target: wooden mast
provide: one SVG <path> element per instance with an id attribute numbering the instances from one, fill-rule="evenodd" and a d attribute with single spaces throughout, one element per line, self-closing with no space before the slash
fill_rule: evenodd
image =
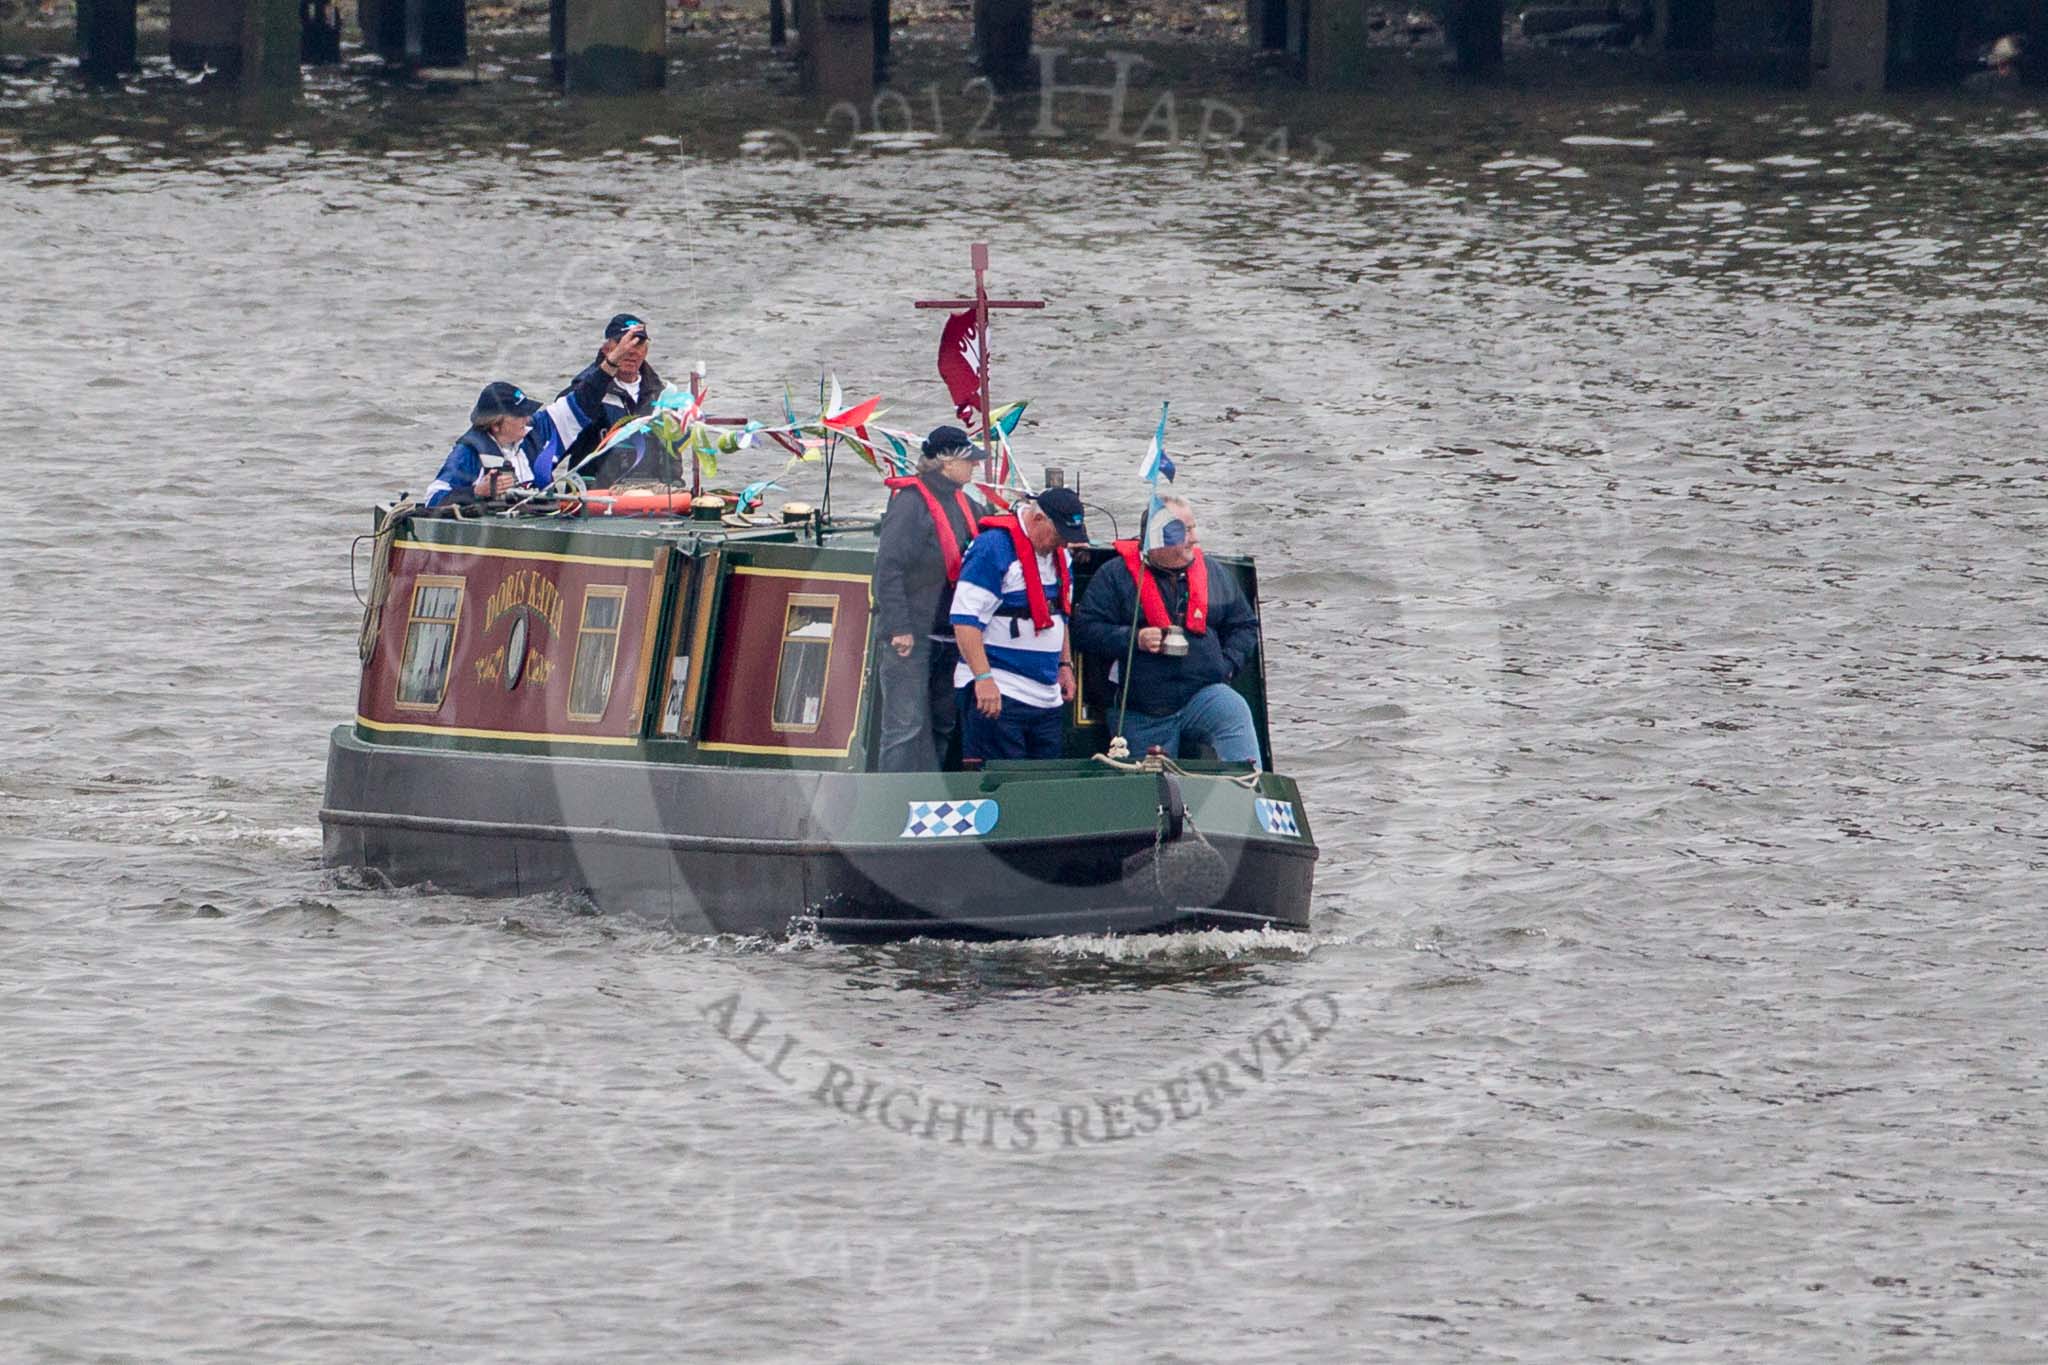
<path id="1" fill-rule="evenodd" d="M 989 371 L 991 352 L 989 333 L 989 310 L 994 309 L 1044 309 L 1045 300 L 990 299 L 985 285 L 990 253 L 985 242 L 971 244 L 971 262 L 975 277 L 975 295 L 972 299 L 918 300 L 913 305 L 920 310 L 938 308 L 953 311 L 969 307 L 975 309 L 975 330 L 978 348 L 978 370 L 982 436 L 984 456 L 992 462 L 994 455 Z"/>

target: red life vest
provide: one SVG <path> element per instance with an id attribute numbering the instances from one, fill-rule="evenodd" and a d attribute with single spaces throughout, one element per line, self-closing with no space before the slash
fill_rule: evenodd
<path id="1" fill-rule="evenodd" d="M 986 517 L 980 522 L 982 529 L 1001 529 L 1007 531 L 1016 553 L 1034 627 L 1040 631 L 1051 625 L 1051 612 L 1038 569 L 1038 552 L 1023 528 L 1017 514 Z M 1054 556 L 1060 591 L 1060 609 L 1063 616 L 1071 617 L 1072 607 L 1071 573 L 1068 554 L 1062 545 Z"/>
<path id="2" fill-rule="evenodd" d="M 937 496 L 922 478 L 899 476 L 884 479 L 885 486 L 897 491 L 909 488 L 917 490 L 926 503 L 934 525 L 948 583 L 957 583 L 963 558 L 963 548 Z M 976 525 L 974 508 L 963 492 L 956 489 L 954 495 L 966 525 L 971 528 Z"/>
<path id="3" fill-rule="evenodd" d="M 1137 540 L 1117 540 L 1113 544 L 1136 585 L 1145 620 L 1148 626 L 1163 629 L 1171 623 L 1162 595 L 1152 574 L 1141 567 Z M 1185 629 L 1194 634 L 1205 634 L 1208 602 L 1206 563 L 1203 553 L 1198 546 L 1186 571 L 1188 583 L 1188 608 Z"/>

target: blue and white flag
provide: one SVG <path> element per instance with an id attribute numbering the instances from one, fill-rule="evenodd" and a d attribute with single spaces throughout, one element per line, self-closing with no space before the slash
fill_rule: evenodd
<path id="1" fill-rule="evenodd" d="M 1140 476 L 1150 484 L 1151 495 L 1143 524 L 1140 551 L 1147 552 L 1184 541 L 1185 528 L 1177 517 L 1168 512 L 1160 495 L 1158 484 L 1162 477 L 1171 484 L 1177 471 L 1165 448 L 1165 431 L 1169 404 L 1163 402 L 1159 421 L 1140 469 Z"/>
<path id="2" fill-rule="evenodd" d="M 1165 434 L 1168 408 L 1169 404 L 1163 402 L 1159 421 L 1139 471 L 1139 477 L 1150 484 L 1162 477 L 1170 482 L 1175 478 L 1176 469 L 1165 448 Z"/>

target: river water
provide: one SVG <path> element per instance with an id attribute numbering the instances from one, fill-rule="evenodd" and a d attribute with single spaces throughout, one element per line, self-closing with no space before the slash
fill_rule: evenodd
<path id="1" fill-rule="evenodd" d="M 1309 98 L 1257 65 L 1169 56 L 1131 70 L 1121 122 L 1106 95 L 986 101 L 942 49 L 909 45 L 903 106 L 818 122 L 750 53 L 710 53 L 663 99 L 563 107 L 515 53 L 483 85 L 410 87 L 318 74 L 299 109 L 259 120 L 153 66 L 125 92 L 85 96 L 52 71 L 16 65 L 0 84 L 0 363 L 15 446 L 0 579 L 0 1357 L 37 1360 L 1324 1360 L 2037 1360 L 2047 1355 L 2042 880 L 2041 487 L 2046 122 L 2027 109 L 1901 97 L 1871 112 L 1788 94 L 1635 83 L 1458 93 L 1421 74 L 1364 97 Z M 706 361 L 717 405 L 765 416 L 828 369 L 917 428 L 942 418 L 933 318 L 908 303 L 968 288 L 967 244 L 993 243 L 995 288 L 1054 305 L 998 323 L 997 396 L 1034 399 L 1019 449 L 1135 512 L 1132 472 L 1160 402 L 1208 543 L 1259 555 L 1280 765 L 1300 777 L 1322 849 L 1312 933 L 874 949 L 678 938 L 559 899 L 489 902 L 338 878 L 317 865 L 324 742 L 355 694 L 350 548 L 376 498 L 424 485 L 484 379 L 558 385 L 622 307 L 651 318 L 658 369 Z M 1060 81 L 1113 86 L 1101 54 L 1069 54 Z M 840 470 L 839 507 L 874 503 L 872 478 Z"/>

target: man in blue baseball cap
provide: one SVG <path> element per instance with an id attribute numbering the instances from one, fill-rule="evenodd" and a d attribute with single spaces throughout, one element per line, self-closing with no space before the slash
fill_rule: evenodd
<path id="1" fill-rule="evenodd" d="M 500 496 L 518 487 L 547 483 L 566 448 L 580 437 L 587 425 L 582 413 L 596 409 L 602 397 L 599 385 L 579 379 L 579 386 L 545 406 L 510 382 L 496 381 L 484 387 L 470 413 L 470 428 L 457 439 L 427 491 L 425 505 L 429 507 Z"/>
<path id="2" fill-rule="evenodd" d="M 956 669 L 963 762 L 972 766 L 988 759 L 1052 759 L 1064 752 L 1064 705 L 1074 697 L 1075 676 L 1066 624 L 1073 611 L 1071 558 L 1067 546 L 1088 542 L 1081 500 L 1072 490 L 1056 486 L 1018 504 L 1015 513 L 986 519 L 963 560 L 949 615 L 961 661 Z"/>
<path id="3" fill-rule="evenodd" d="M 568 449 L 564 467 L 576 468 L 618 422 L 648 413 L 665 385 L 648 360 L 650 341 L 647 324 L 635 313 L 618 313 L 607 322 L 596 358 L 561 393 L 566 397 L 581 393 L 587 385 L 595 385 L 602 398 L 595 410 L 586 410 L 587 424 Z M 651 441 L 624 441 L 578 472 L 591 487 L 609 486 L 625 478 L 667 479 L 675 473 Z"/>

